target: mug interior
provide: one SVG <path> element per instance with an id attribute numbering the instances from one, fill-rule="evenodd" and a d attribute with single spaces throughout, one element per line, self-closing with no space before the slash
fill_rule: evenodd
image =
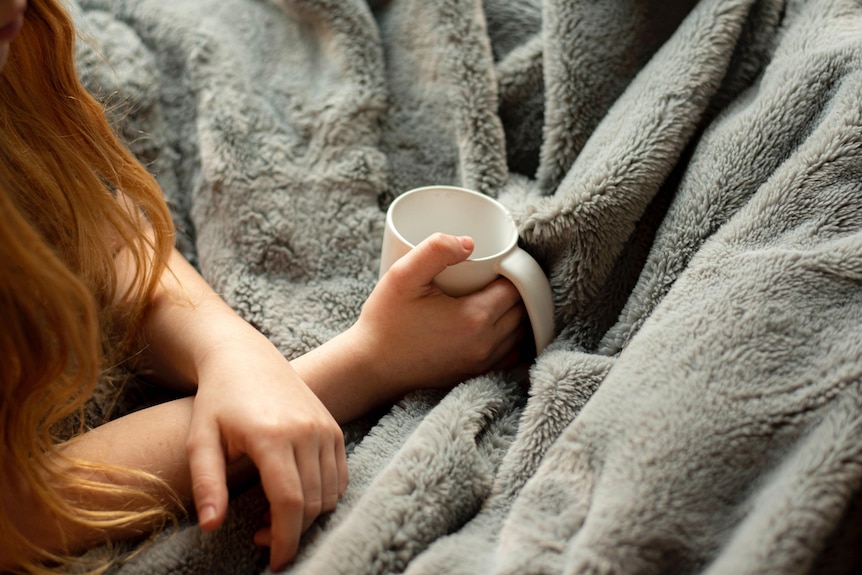
<path id="1" fill-rule="evenodd" d="M 449 187 L 430 187 L 410 191 L 398 197 L 390 206 L 389 215 L 393 230 L 412 246 L 416 246 L 429 236 L 437 232 L 460 236 L 466 235 L 474 238 L 475 248 L 470 260 L 489 258 L 507 251 L 517 242 L 517 230 L 509 213 L 501 204 L 486 196 L 465 189 Z"/>

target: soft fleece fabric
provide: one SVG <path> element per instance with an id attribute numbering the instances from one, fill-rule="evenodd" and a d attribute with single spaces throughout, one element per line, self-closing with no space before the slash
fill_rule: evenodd
<path id="1" fill-rule="evenodd" d="M 76 0 L 75 15 L 89 43 L 80 48 L 81 74 L 89 88 L 107 103 L 134 150 L 159 178 L 182 232 L 181 247 L 226 300 L 292 358 L 351 325 L 374 284 L 386 205 L 411 187 L 438 183 L 464 185 L 500 199 L 516 215 L 523 244 L 545 266 L 554 290 L 558 338 L 524 373 L 495 373 L 465 382 L 447 394 L 415 393 L 376 417 L 349 427 L 351 486 L 337 510 L 311 528 L 289 573 L 300 574 L 837 574 L 853 572 L 860 560 L 862 431 L 862 4 L 849 0 L 709 0 L 695 1 L 480 0 Z M 118 574 L 250 574 L 265 571 L 266 553 L 250 542 L 266 503 L 253 486 L 234 499 L 228 521 L 220 531 L 204 535 L 193 522 L 143 548 Z"/>

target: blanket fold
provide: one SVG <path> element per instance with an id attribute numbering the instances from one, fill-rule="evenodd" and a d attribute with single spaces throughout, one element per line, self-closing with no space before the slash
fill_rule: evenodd
<path id="1" fill-rule="evenodd" d="M 557 338 L 526 372 L 493 373 L 464 382 L 447 394 L 416 392 L 370 420 L 347 427 L 351 484 L 339 508 L 309 529 L 291 573 L 426 574 L 852 573 L 862 562 L 862 331 L 862 6 L 854 0 L 680 0 L 675 2 L 548 0 L 345 0 L 75 0 L 72 11 L 88 43 L 79 48 L 80 73 L 87 87 L 107 104 L 120 131 L 162 184 L 181 232 L 181 249 L 231 305 L 291 359 L 351 325 L 375 283 L 385 209 L 395 196 L 420 185 L 456 183 L 496 197 L 511 209 L 525 246 L 547 270 L 555 295 Z M 258 486 L 236 494 L 223 529 L 205 536 L 192 522 L 144 547 L 115 573 L 259 573 L 267 554 L 250 543 L 266 503 Z"/>

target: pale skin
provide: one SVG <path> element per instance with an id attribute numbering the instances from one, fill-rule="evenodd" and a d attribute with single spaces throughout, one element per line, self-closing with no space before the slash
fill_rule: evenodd
<path id="1" fill-rule="evenodd" d="M 424 242 L 392 267 L 367 300 L 356 324 L 326 343 L 289 363 L 268 340 L 237 316 L 176 252 L 170 264 L 180 284 L 169 278 L 148 321 L 152 355 L 174 382 L 198 383 L 195 400 L 171 408 L 188 410 L 187 452 L 190 484 L 181 473 L 173 485 L 190 486 L 202 528 L 215 530 L 222 521 L 227 507 L 225 465 L 246 456 L 256 465 L 271 507 L 272 527 L 256 534 L 257 543 L 271 544 L 271 565 L 282 568 L 295 554 L 300 534 L 319 513 L 332 510 L 347 486 L 347 469 L 340 426 L 379 405 L 392 402 L 410 390 L 431 386 L 446 387 L 493 368 L 511 366 L 517 359 L 516 345 L 522 337 L 525 314 L 519 295 L 509 281 L 500 279 L 478 293 L 464 298 L 448 298 L 431 281 L 438 272 L 468 257 L 474 247 L 471 239 L 437 235 Z M 198 304 L 192 307 L 181 304 L 180 285 Z M 187 464 L 180 458 L 178 471 L 184 472 Z"/>
<path id="2" fill-rule="evenodd" d="M 270 505 L 271 520 L 255 536 L 256 543 L 270 547 L 270 566 L 281 569 L 295 557 L 301 534 L 318 515 L 333 509 L 349 483 L 341 425 L 381 405 L 389 404 L 412 390 L 430 386 L 447 388 L 471 376 L 498 368 L 512 367 L 518 360 L 517 344 L 523 337 L 526 314 L 515 287 L 501 278 L 479 292 L 459 299 L 444 295 L 431 281 L 440 271 L 467 258 L 474 247 L 471 239 L 435 234 L 393 265 L 371 293 L 354 325 L 325 344 L 289 362 L 263 335 L 238 316 L 175 250 L 142 327 L 149 346 L 137 361 L 157 381 L 189 395 L 118 419 L 88 432 L 63 448 L 65 456 L 151 472 L 164 480 L 184 502 L 193 502 L 201 528 L 215 531 L 223 522 L 228 506 L 228 486 L 256 470 Z M 14 493 L 0 493 L 0 501 L 30 540 L 44 548 L 61 550 L 63 539 L 70 550 L 82 550 L 110 539 L 141 535 L 151 527 L 147 525 L 111 532 L 84 530 L 72 524 L 56 523 L 20 480 Z M 25 0 L 0 0 L 0 69 L 5 63 L 10 45 L 21 25 L 26 5 Z M 121 287 L 127 284 L 134 271 L 132 260 L 122 250 L 115 259 Z M 88 494 L 84 502 L 93 509 L 134 508 L 136 503 L 101 500 Z M 0 572 L 14 567 L 5 563 L 0 541 Z M 128 477 L 110 475 L 110 481 L 128 481 Z M 16 482 L 16 471 L 6 470 Z M 154 494 L 167 501 L 166 493 Z"/>
<path id="3" fill-rule="evenodd" d="M 323 345 L 289 363 L 268 340 L 233 312 L 176 251 L 169 262 L 173 275 L 166 273 L 145 326 L 150 344 L 148 361 L 161 381 L 197 394 L 134 413 L 88 432 L 66 448 L 66 454 L 83 459 L 145 470 L 163 478 L 183 500 L 193 500 L 203 530 L 216 530 L 226 517 L 229 484 L 238 476 L 247 476 L 250 464 L 256 467 L 270 505 L 271 524 L 255 534 L 256 543 L 270 546 L 270 566 L 280 570 L 295 556 L 301 534 L 320 513 L 333 510 L 346 488 L 348 478 L 341 424 L 412 390 L 428 386 L 445 387 L 492 368 L 512 366 L 517 360 L 516 346 L 523 334 L 524 310 L 517 292 L 507 280 L 499 279 L 480 292 L 459 299 L 446 296 L 430 281 L 437 273 L 469 256 L 473 240 L 436 234 L 395 263 L 372 292 L 354 325 Z M 60 534 L 44 527 L 51 524 L 24 487 L 6 501 L 31 539 L 49 548 L 59 546 Z M 61 525 L 70 547 L 81 550 L 110 538 L 138 535 L 138 531 L 110 533 L 89 532 Z M 109 507 L 117 502 L 91 500 L 92 508 Z"/>

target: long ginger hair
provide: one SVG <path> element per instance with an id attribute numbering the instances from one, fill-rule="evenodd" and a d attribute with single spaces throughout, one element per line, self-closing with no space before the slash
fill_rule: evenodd
<path id="1" fill-rule="evenodd" d="M 81 86 L 75 69 L 75 34 L 70 17 L 57 0 L 30 0 L 22 32 L 11 44 L 7 65 L 0 73 L 0 376 L 0 496 L 23 482 L 57 520 L 97 531 L 150 522 L 154 525 L 171 517 L 163 503 L 144 486 L 160 484 L 158 479 L 140 471 L 109 469 L 129 474 L 141 488 L 124 487 L 99 479 L 108 468 L 64 458 L 55 431 L 60 422 L 77 417 L 83 433 L 83 410 L 105 368 L 120 362 L 137 346 L 139 326 L 166 265 L 174 235 L 171 219 L 156 181 L 117 140 L 101 106 Z M 48 563 L 61 568 L 68 554 L 38 548 L 19 530 L 5 508 L 0 508 L 0 546 L 24 572 L 48 573 Z M 110 511 L 90 509 L 61 493 L 72 490 L 122 498 L 126 495 L 152 502 L 145 508 Z M 121 294 L 114 261 L 119 250 L 128 250 L 135 263 L 135 275 L 130 287 Z M 70 464 L 93 473 L 63 474 Z"/>

